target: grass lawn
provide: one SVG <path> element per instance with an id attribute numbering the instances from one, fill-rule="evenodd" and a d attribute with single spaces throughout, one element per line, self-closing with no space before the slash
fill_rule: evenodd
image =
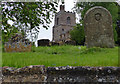
<path id="1" fill-rule="evenodd" d="M 9 53 L 3 52 L 2 55 L 2 66 L 4 66 L 17 67 L 15 68 L 22 67 L 32 65 L 37 65 L 54 66 L 68 66 L 66 65 L 73 66 L 118 66 L 118 47 L 112 48 L 91 48 L 87 49 L 85 46 L 81 46 L 63 45 L 65 46 L 60 46 L 44 47 L 35 47 L 34 50 L 36 52 L 17 52 Z"/>

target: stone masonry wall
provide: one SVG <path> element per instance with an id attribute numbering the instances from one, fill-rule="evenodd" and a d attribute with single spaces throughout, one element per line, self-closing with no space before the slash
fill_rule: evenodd
<path id="1" fill-rule="evenodd" d="M 9 42 L 5 42 L 4 47 L 4 51 L 7 52 L 30 52 L 31 50 L 32 45 L 30 41 L 23 36 L 22 34 L 16 33 L 16 34 L 10 37 L 8 41 Z"/>
<path id="2" fill-rule="evenodd" d="M 78 83 L 87 83 L 89 82 L 94 83 L 92 82 L 97 83 L 101 83 L 105 82 L 103 83 L 109 82 L 113 83 L 117 84 L 115 83 L 120 83 L 120 67 L 83 67 L 85 66 L 81 67 L 80 66 L 78 67 L 67 66 L 63 67 L 65 66 L 59 67 L 46 67 L 42 65 L 38 65 L 36 66 L 29 66 L 21 68 L 16 69 L 18 68 L 7 67 L 3 67 L 2 72 L 3 76 L 2 81 L 3 83 L 20 82 L 29 82 L 29 84 L 35 82 L 40 83 L 44 83 L 46 84 L 51 83 L 49 84 L 53 83 L 57 84 L 59 83 L 63 84 L 63 82 L 66 83 L 70 82 L 70 84 L 76 83 L 80 84 Z"/>
<path id="3" fill-rule="evenodd" d="M 6 42 L 4 46 L 4 51 L 7 52 L 30 52 L 31 50 L 32 44 L 31 43 L 19 42 L 15 42 L 11 44 L 11 43 Z"/>

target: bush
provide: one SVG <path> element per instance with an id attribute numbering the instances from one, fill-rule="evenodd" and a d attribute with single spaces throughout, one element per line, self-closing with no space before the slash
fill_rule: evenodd
<path id="1" fill-rule="evenodd" d="M 113 28 L 114 40 L 116 43 L 118 40 L 118 35 L 116 29 L 115 30 L 116 24 L 113 24 Z"/>
<path id="2" fill-rule="evenodd" d="M 79 24 L 78 23 L 70 33 L 71 37 L 72 40 L 76 41 L 77 44 L 84 45 L 85 40 L 84 27 Z"/>

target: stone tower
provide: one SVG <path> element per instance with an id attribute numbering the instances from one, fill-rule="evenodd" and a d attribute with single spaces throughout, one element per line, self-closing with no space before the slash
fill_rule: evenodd
<path id="1" fill-rule="evenodd" d="M 60 4 L 60 10 L 55 16 L 55 20 L 53 28 L 53 41 L 56 42 L 60 42 L 60 41 L 64 42 L 70 39 L 70 30 L 74 29 L 73 28 L 74 25 L 75 27 L 76 22 L 75 13 L 69 12 L 70 11 L 66 12 L 65 9 L 65 7 L 63 3 L 61 6 Z"/>

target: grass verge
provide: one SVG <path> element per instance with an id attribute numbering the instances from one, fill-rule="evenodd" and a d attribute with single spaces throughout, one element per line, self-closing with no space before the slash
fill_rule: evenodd
<path id="1" fill-rule="evenodd" d="M 63 46 L 59 46 L 43 47 L 38 47 L 34 48 L 34 51 L 36 52 L 15 52 L 11 53 L 3 52 L 2 55 L 2 60 L 3 64 L 2 66 L 16 67 L 17 68 L 32 65 L 37 65 L 54 66 L 86 66 L 118 66 L 118 47 L 112 48 L 99 48 L 93 47 L 95 48 L 89 48 L 89 49 L 84 46 L 75 46 L 69 45 L 65 45 Z"/>

